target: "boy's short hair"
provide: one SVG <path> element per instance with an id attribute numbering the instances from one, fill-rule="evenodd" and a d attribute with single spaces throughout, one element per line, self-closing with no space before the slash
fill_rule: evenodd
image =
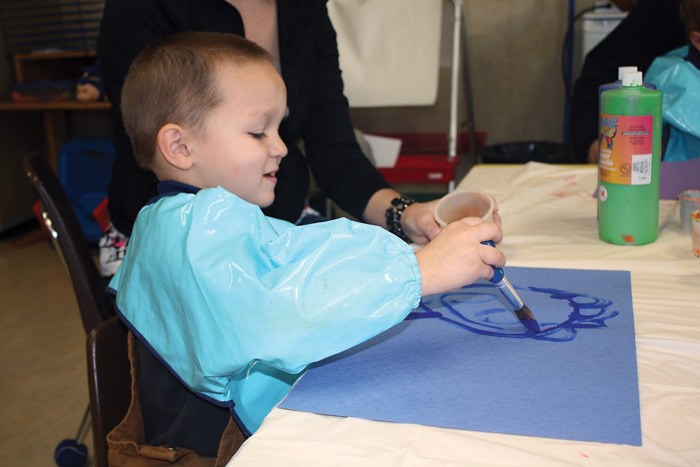
<path id="1" fill-rule="evenodd" d="M 121 94 L 121 110 L 124 127 L 131 141 L 134 157 L 141 168 L 149 169 L 154 161 L 157 133 L 166 124 L 173 123 L 182 125 L 195 132 L 201 131 L 206 115 L 221 103 L 222 98 L 215 84 L 217 68 L 227 63 L 238 64 L 265 61 L 272 63 L 268 52 L 256 44 L 242 37 L 232 34 L 205 32 L 186 32 L 170 36 L 144 49 L 133 62 L 126 77 Z"/>
<path id="2" fill-rule="evenodd" d="M 681 0 L 680 9 L 680 19 L 685 24 L 688 37 L 689 37 L 691 32 L 696 31 L 700 31 L 700 0 Z"/>

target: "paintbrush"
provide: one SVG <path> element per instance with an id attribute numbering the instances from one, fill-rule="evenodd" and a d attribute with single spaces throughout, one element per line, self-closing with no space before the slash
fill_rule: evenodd
<path id="1" fill-rule="evenodd" d="M 530 330 L 536 333 L 540 332 L 541 330 L 534 314 L 523 302 L 511 284 L 505 276 L 504 269 L 493 267 L 494 275 L 489 281 L 495 284 L 498 289 L 511 307 L 517 318 Z M 495 248 L 493 241 L 486 241 L 481 243 Z"/>

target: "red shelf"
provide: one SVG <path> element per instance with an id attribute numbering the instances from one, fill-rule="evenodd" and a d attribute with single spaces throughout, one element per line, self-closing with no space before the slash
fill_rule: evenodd
<path id="1" fill-rule="evenodd" d="M 457 155 L 449 159 L 447 135 L 443 133 L 378 133 L 378 135 L 401 139 L 402 143 L 401 153 L 395 166 L 390 168 L 378 168 L 388 182 L 394 184 L 410 183 L 431 184 L 446 184 L 454 180 L 460 153 L 466 153 L 471 151 L 468 132 L 460 132 L 457 138 Z M 487 135 L 483 132 L 476 132 L 476 150 L 480 151 L 484 146 Z"/>
<path id="2" fill-rule="evenodd" d="M 444 184 L 454 179 L 456 168 L 459 160 L 459 156 L 449 159 L 447 155 L 425 154 L 402 154 L 399 157 L 395 166 L 391 168 L 380 168 L 378 169 L 389 183 L 429 183 Z"/>

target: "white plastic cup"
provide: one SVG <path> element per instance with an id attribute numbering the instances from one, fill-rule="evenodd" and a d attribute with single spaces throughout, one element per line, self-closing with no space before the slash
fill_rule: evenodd
<path id="1" fill-rule="evenodd" d="M 680 204 L 680 213 L 681 231 L 687 233 L 691 233 L 691 222 L 690 215 L 692 211 L 700 210 L 700 189 L 692 189 L 683 191 L 679 194 Z"/>
<path id="2" fill-rule="evenodd" d="M 692 247 L 695 256 L 700 258 L 700 209 L 695 211 L 691 212 L 689 216 L 691 224 Z"/>
<path id="3" fill-rule="evenodd" d="M 444 227 L 450 223 L 466 217 L 475 217 L 480 218 L 485 221 L 492 221 L 492 215 L 496 205 L 496 201 L 490 194 L 479 191 L 454 191 L 441 198 L 434 211 L 434 218 L 441 227 Z"/>

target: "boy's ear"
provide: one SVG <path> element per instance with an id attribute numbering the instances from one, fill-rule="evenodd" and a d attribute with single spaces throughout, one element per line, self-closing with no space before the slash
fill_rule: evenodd
<path id="1" fill-rule="evenodd" d="M 181 126 L 170 123 L 163 126 L 159 131 L 157 135 L 157 145 L 160 152 L 169 164 L 181 170 L 187 170 L 193 165 L 193 161 L 190 155 L 185 139 L 185 131 Z"/>

